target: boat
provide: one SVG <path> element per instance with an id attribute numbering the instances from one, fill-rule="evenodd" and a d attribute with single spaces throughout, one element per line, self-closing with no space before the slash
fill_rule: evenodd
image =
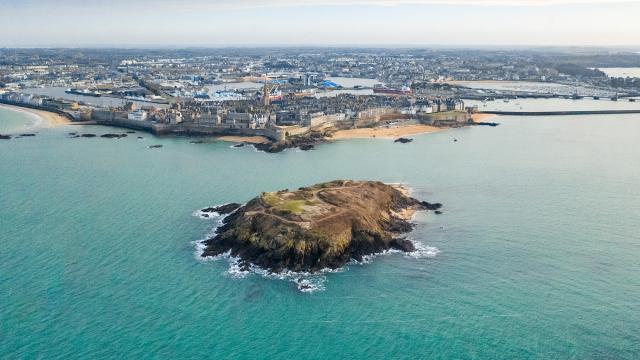
<path id="1" fill-rule="evenodd" d="M 96 91 L 91 91 L 87 89 L 68 88 L 70 89 L 65 90 L 65 93 L 76 95 L 98 97 L 102 96 L 100 95 L 102 94 Z"/>
<path id="2" fill-rule="evenodd" d="M 383 85 L 377 84 L 379 85 L 374 86 L 373 90 L 374 94 L 396 95 L 411 95 L 412 91 L 409 87 L 405 86 L 400 89 L 390 88 Z"/>

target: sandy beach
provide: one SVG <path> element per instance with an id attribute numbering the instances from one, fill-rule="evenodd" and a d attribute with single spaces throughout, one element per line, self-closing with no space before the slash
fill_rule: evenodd
<path id="1" fill-rule="evenodd" d="M 438 132 L 446 129 L 420 124 L 414 124 L 405 126 L 391 127 L 363 128 L 344 130 L 340 130 L 334 133 L 330 139 L 340 140 L 341 139 L 366 138 L 372 138 L 395 139 L 399 137 L 420 134 Z"/>
<path id="2" fill-rule="evenodd" d="M 219 137 L 216 137 L 216 140 L 239 143 L 242 142 L 256 144 L 258 144 L 267 143 L 271 141 L 267 138 L 262 136 L 223 136 Z"/>
<path id="3" fill-rule="evenodd" d="M 68 124 L 70 123 L 69 119 L 65 118 L 65 117 L 55 113 L 46 111 L 4 104 L 0 104 L 0 108 L 6 109 L 31 115 L 36 120 L 32 127 L 41 128 L 48 128 L 55 127 Z"/>
<path id="4" fill-rule="evenodd" d="M 485 114 L 479 113 L 475 113 L 473 114 L 472 115 L 472 120 L 475 122 L 481 122 L 486 121 L 497 116 L 498 115 L 492 114 Z"/>

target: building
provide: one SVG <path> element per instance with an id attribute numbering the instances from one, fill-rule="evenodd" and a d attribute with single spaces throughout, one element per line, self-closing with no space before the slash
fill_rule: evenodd
<path id="1" fill-rule="evenodd" d="M 140 110 L 135 110 L 137 111 L 129 112 L 127 117 L 129 121 L 130 120 L 141 121 L 146 121 L 148 117 L 148 113 L 146 111 Z"/>

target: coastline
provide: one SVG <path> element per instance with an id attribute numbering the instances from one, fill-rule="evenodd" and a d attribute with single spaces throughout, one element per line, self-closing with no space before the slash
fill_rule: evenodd
<path id="1" fill-rule="evenodd" d="M 446 130 L 446 128 L 441 128 L 428 125 L 418 124 L 409 125 L 389 128 L 384 127 L 366 128 L 361 128 L 345 130 L 340 130 L 334 133 L 332 137 L 328 138 L 328 140 L 341 140 L 345 139 L 370 138 L 395 139 L 404 136 L 421 134 L 438 132 L 441 131 Z"/>
<path id="2" fill-rule="evenodd" d="M 51 112 L 12 105 L 0 104 L 0 108 L 5 109 L 12 111 L 19 112 L 29 115 L 36 119 L 35 123 L 29 126 L 29 128 L 50 128 L 57 127 L 70 124 L 72 122 L 70 120 L 58 114 Z"/>
<path id="3" fill-rule="evenodd" d="M 398 212 L 394 212 L 394 215 L 406 221 L 411 222 L 418 211 L 419 210 L 413 207 L 408 207 Z M 412 189 L 405 184 L 401 183 L 387 184 L 391 186 L 402 193 L 405 197 L 411 197 Z"/>
<path id="4" fill-rule="evenodd" d="M 272 141 L 267 138 L 263 136 L 220 136 L 214 138 L 220 141 L 240 143 L 261 144 L 269 143 Z"/>
<path id="5" fill-rule="evenodd" d="M 473 113 L 471 117 L 474 123 L 475 122 L 476 123 L 485 121 L 486 120 L 496 117 L 498 116 L 494 114 L 477 113 Z"/>

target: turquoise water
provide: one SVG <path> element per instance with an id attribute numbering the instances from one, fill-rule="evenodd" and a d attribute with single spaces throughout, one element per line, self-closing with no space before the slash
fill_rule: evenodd
<path id="1" fill-rule="evenodd" d="M 619 359 L 632 359 L 640 357 L 640 149 L 640 116 L 500 118 L 500 128 L 475 127 L 417 136 L 412 144 L 400 145 L 387 140 L 351 140 L 323 146 L 312 152 L 257 153 L 250 148 L 231 149 L 228 143 L 190 144 L 187 138 L 130 137 L 123 139 L 68 139 L 65 133 L 76 130 L 99 134 L 121 130 L 73 126 L 41 130 L 36 137 L 0 141 L 0 358 L 230 358 L 247 359 L 340 358 Z M 419 215 L 412 239 L 439 251 L 436 255 L 413 258 L 398 254 L 380 256 L 367 265 L 352 265 L 343 272 L 322 275 L 323 292 L 301 293 L 291 281 L 268 279 L 254 274 L 239 278 L 229 274 L 227 261 L 197 261 L 194 242 L 204 237 L 214 224 L 193 216 L 194 211 L 208 205 L 247 200 L 263 191 L 297 187 L 337 178 L 371 179 L 408 184 L 419 199 L 444 202 L 444 215 Z M 15 124 L 16 115 L 1 111 L 0 125 L 6 134 Z M 150 144 L 163 144 L 161 149 L 147 149 Z"/>

